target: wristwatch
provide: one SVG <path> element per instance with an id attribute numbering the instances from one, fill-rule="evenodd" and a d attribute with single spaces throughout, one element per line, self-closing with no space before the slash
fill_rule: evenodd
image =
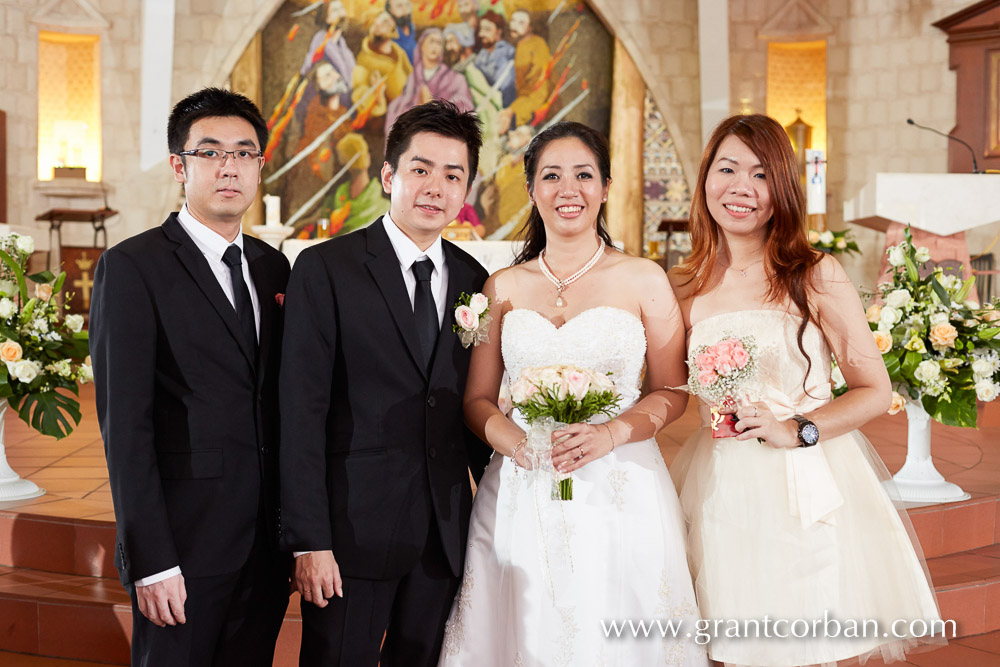
<path id="1" fill-rule="evenodd" d="M 819 439 L 819 432 L 816 424 L 802 415 L 796 414 L 791 417 L 798 423 L 798 428 L 797 435 L 800 447 L 810 447 L 816 445 Z"/>

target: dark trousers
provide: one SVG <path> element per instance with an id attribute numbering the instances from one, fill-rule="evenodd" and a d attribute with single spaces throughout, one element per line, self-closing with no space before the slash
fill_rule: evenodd
<path id="1" fill-rule="evenodd" d="M 300 667 L 433 667 L 437 665 L 443 639 L 444 626 L 461 580 L 451 573 L 434 520 L 432 519 L 430 532 L 420 559 L 414 569 L 400 578 L 388 580 L 368 580 L 343 577 L 343 598 L 334 596 L 323 609 L 302 600 L 301 607 L 303 632 L 299 663 Z"/>
<path id="2" fill-rule="evenodd" d="M 133 629 L 131 650 L 133 667 L 238 667 L 271 667 L 276 642 L 288 602 L 289 590 L 289 560 L 270 546 L 259 521 L 257 534 L 247 562 L 233 573 L 211 577 L 185 578 L 187 597 L 185 604 L 186 624 L 160 628 L 148 620 L 139 610 L 134 585 L 127 586 L 132 601 Z"/>

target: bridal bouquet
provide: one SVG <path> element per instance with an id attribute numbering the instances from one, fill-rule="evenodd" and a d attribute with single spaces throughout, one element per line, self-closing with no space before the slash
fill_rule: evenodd
<path id="1" fill-rule="evenodd" d="M 879 285 L 882 302 L 871 305 L 865 313 L 894 388 L 892 410 L 898 411 L 906 399 L 920 402 L 930 416 L 941 423 L 964 427 L 975 427 L 977 420 L 976 400 L 993 401 L 1000 391 L 1000 302 L 980 304 L 970 300 L 975 278 L 964 280 L 937 267 L 921 276 L 918 268 L 930 260 L 928 248 L 914 248 L 910 230 L 906 229 L 903 242 L 888 249 L 888 260 L 893 269 L 892 281 Z"/>
<path id="2" fill-rule="evenodd" d="M 555 471 L 551 463 L 552 433 L 568 424 L 585 422 L 599 414 L 612 418 L 621 398 L 608 375 L 567 365 L 526 368 L 510 387 L 511 399 L 529 425 L 526 453 L 534 469 L 546 470 L 554 475 L 553 499 L 572 500 L 572 475 Z"/>
<path id="3" fill-rule="evenodd" d="M 736 397 L 746 394 L 750 382 L 755 378 L 757 370 L 755 355 L 756 346 L 752 336 L 737 337 L 727 334 L 716 344 L 700 346 L 693 350 L 687 362 L 689 369 L 688 390 L 711 404 L 713 438 L 733 437 L 739 433 L 735 428 L 737 420 L 735 413 Z"/>
<path id="4" fill-rule="evenodd" d="M 33 238 L 12 233 L 0 237 L 0 401 L 7 401 L 18 413 L 22 420 L 41 433 L 59 438 L 69 435 L 82 418 L 78 401 L 56 390 L 61 388 L 78 395 L 78 384 L 93 380 L 89 360 L 88 332 L 82 330 L 84 319 L 82 315 L 62 314 L 68 307 L 59 304 L 56 298 L 65 283 L 65 273 L 56 276 L 47 271 L 25 276 L 25 267 L 34 247 Z M 30 291 L 34 294 L 29 297 L 29 283 L 34 283 Z"/>

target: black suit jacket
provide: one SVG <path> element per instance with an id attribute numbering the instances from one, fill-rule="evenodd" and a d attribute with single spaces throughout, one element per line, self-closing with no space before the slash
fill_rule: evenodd
<path id="1" fill-rule="evenodd" d="M 383 580 L 403 575 L 415 565 L 425 545 L 431 521 L 435 519 L 452 572 L 457 576 L 462 572 L 472 498 L 468 469 L 479 478 L 491 451 L 463 425 L 462 403 L 471 349 L 464 349 L 451 329 L 451 311 L 461 292 L 479 291 L 488 274 L 477 261 L 449 242 L 443 242 L 448 279 L 446 315 L 429 373 L 423 366 L 413 312 L 395 252 L 380 219 L 366 228 L 308 249 L 298 257 L 289 282 L 281 380 L 282 439 L 282 548 L 293 551 L 332 549 L 344 576 Z"/>
<path id="2" fill-rule="evenodd" d="M 97 394 L 97 409 L 106 453 L 117 525 L 116 563 L 125 584 L 180 564 L 185 577 L 211 576 L 234 571 L 244 564 L 253 544 L 259 507 L 265 507 L 274 546 L 277 534 L 277 448 L 279 433 L 277 398 L 282 319 L 275 295 L 284 292 L 289 273 L 287 258 L 260 240 L 244 236 L 244 255 L 257 292 L 260 309 L 259 351 L 256 359 L 241 334 L 239 320 L 200 250 L 172 213 L 163 225 L 128 239 L 103 253 L 96 269 L 90 321 L 90 342 Z"/>

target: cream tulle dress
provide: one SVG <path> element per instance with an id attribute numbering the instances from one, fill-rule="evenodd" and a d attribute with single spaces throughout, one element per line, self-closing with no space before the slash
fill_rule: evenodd
<path id="1" fill-rule="evenodd" d="M 812 448 L 776 449 L 752 440 L 712 439 L 708 405 L 700 404 L 703 428 L 691 436 L 670 467 L 687 521 L 689 556 L 702 618 L 721 621 L 709 646 L 710 657 L 729 666 L 744 665 L 774 667 L 845 664 L 874 655 L 896 660 L 919 641 L 914 636 L 892 637 L 892 621 L 937 620 L 939 612 L 920 549 L 908 518 L 892 504 L 887 471 L 868 441 L 859 431 L 821 441 Z M 780 420 L 816 409 L 830 401 L 830 352 L 820 329 L 811 323 L 804 332 L 803 344 L 813 364 L 809 372 L 795 340 L 800 318 L 777 310 L 750 310 L 714 315 L 696 323 L 689 333 L 689 349 L 714 343 L 730 335 L 753 336 L 757 345 L 758 395 Z M 866 637 L 776 638 L 773 633 L 792 634 L 791 625 L 772 625 L 778 619 L 807 621 L 810 634 L 816 620 L 833 635 L 838 621 L 844 635 L 850 621 L 877 621 L 878 630 L 869 622 Z M 766 618 L 770 619 L 772 638 L 725 637 L 733 621 L 756 619 L 763 636 Z M 910 634 L 904 624 L 897 624 L 898 634 Z"/>

